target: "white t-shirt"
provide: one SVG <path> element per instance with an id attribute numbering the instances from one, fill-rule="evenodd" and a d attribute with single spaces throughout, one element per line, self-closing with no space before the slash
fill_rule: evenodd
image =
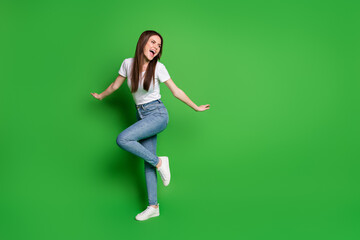
<path id="1" fill-rule="evenodd" d="M 156 100 L 161 98 L 160 91 L 159 83 L 164 82 L 170 79 L 170 76 L 164 64 L 163 64 L 158 61 L 156 65 L 155 72 L 155 85 L 151 82 L 149 89 L 149 91 L 144 90 L 143 85 L 143 80 L 145 73 L 145 71 L 140 74 L 140 81 L 138 89 L 135 93 L 132 93 L 134 101 L 136 105 L 143 104 Z M 130 74 L 132 70 L 132 65 L 134 58 L 126 58 L 122 63 L 118 73 L 122 76 L 127 78 L 127 83 L 131 91 L 131 76 Z"/>

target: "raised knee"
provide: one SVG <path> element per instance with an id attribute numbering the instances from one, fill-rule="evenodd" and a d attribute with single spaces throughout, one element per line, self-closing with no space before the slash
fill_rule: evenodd
<path id="1" fill-rule="evenodd" d="M 118 146 L 123 148 L 123 147 L 130 141 L 126 139 L 124 135 L 120 134 L 119 134 L 116 140 Z"/>

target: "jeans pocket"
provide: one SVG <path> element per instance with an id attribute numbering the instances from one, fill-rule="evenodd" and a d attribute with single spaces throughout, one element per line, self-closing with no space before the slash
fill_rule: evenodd
<path id="1" fill-rule="evenodd" d="M 168 124 L 169 120 L 169 115 L 167 109 L 164 107 L 159 107 L 159 111 L 160 115 L 164 118 L 166 118 L 166 124 Z"/>

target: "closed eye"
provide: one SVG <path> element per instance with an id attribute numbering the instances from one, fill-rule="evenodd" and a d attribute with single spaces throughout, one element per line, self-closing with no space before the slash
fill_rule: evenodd
<path id="1" fill-rule="evenodd" d="M 152 41 L 152 43 L 155 43 L 155 41 Z M 161 47 L 160 43 L 158 46 Z"/>

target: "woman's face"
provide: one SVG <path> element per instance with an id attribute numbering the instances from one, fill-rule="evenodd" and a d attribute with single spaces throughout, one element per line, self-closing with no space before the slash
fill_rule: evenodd
<path id="1" fill-rule="evenodd" d="M 158 35 L 154 35 L 149 38 L 149 39 L 143 50 L 143 52 L 146 58 L 150 61 L 160 52 L 161 46 L 161 39 Z"/>

